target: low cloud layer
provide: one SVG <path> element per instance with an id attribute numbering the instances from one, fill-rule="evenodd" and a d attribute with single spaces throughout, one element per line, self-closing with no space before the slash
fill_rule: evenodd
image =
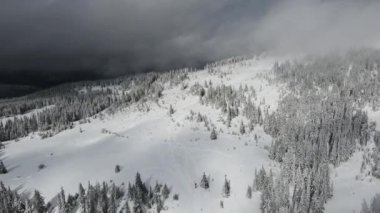
<path id="1" fill-rule="evenodd" d="M 377 48 L 380 40 L 380 2 L 368 0 L 357 1 L 353 0 L 327 0 L 323 1 L 301 0 L 293 0 L 291 1 L 284 1 L 274 6 L 265 16 L 261 21 L 259 26 L 255 30 L 255 42 L 258 44 L 263 44 L 267 50 L 278 51 L 285 53 L 300 53 L 321 52 L 347 49 L 352 48 L 373 47 Z"/>
<path id="2" fill-rule="evenodd" d="M 86 79 L 119 75 L 150 70 L 162 70 L 184 66 L 195 66 L 210 61 L 232 56 L 269 51 L 284 53 L 322 51 L 377 44 L 380 36 L 380 2 L 368 0 L 358 1 L 352 0 L 187 0 L 51 0 L 2 0 L 0 10 L 0 81 L 19 81 L 29 83 L 21 76 L 39 76 L 36 81 L 45 75 L 52 82 L 75 80 L 77 76 Z"/>

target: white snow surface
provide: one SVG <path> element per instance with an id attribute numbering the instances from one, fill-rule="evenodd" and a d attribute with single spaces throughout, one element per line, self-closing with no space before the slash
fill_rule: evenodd
<path id="1" fill-rule="evenodd" d="M 252 199 L 245 198 L 247 187 L 253 184 L 254 171 L 262 166 L 275 169 L 276 165 L 268 159 L 268 151 L 263 147 L 271 144 L 271 137 L 265 134 L 261 126 L 256 126 L 252 133 L 243 136 L 233 133 L 238 131 L 240 122 L 243 118 L 239 117 L 234 119 L 231 128 L 227 129 L 220 119 L 223 115 L 220 111 L 209 106 L 200 105 L 198 97 L 190 94 L 189 90 L 181 90 L 179 86 L 164 91 L 163 96 L 158 103 L 152 102 L 143 105 L 149 106 L 149 112 L 137 110 L 143 108 L 136 104 L 123 109 L 112 116 L 106 116 L 103 120 L 99 118 L 91 119 L 91 123 L 78 124 L 72 129 L 64 131 L 50 138 L 41 140 L 37 133 L 17 142 L 9 141 L 2 157 L 10 173 L 1 176 L 2 181 L 21 192 L 31 192 L 35 189 L 39 189 L 47 201 L 53 198 L 62 186 L 68 194 L 76 192 L 80 183 L 107 181 L 114 180 L 117 184 L 132 182 L 138 170 L 144 179 L 153 184 L 157 180 L 168 184 L 172 189 L 172 194 L 179 193 L 179 201 L 170 201 L 166 203 L 169 212 L 259 212 L 260 192 L 254 192 Z M 216 74 L 210 74 L 207 70 L 191 73 L 187 82 L 190 86 L 197 82 L 212 81 L 213 85 L 224 83 L 236 87 L 247 84 L 257 89 L 257 103 L 265 101 L 264 107 L 275 108 L 279 98 L 279 92 L 277 88 L 269 85 L 266 79 L 256 76 L 260 73 L 268 73 L 274 61 L 268 59 L 262 60 L 247 60 L 246 65 L 225 66 L 221 67 L 222 71 L 228 73 L 222 78 Z M 203 124 L 187 119 L 191 110 L 206 115 L 218 129 L 218 140 L 210 140 L 210 133 Z M 194 183 L 200 181 L 204 171 L 211 179 L 209 190 L 194 187 Z M 231 181 L 231 196 L 227 198 L 222 197 L 222 189 L 225 177 Z M 167 115 L 170 103 L 176 111 L 172 116 Z M 117 164 L 122 168 L 120 173 L 115 173 L 114 169 Z M 254 140 L 254 133 L 260 138 L 256 144 Z M 45 164 L 46 168 L 38 170 L 39 164 Z M 220 201 L 224 201 L 224 208 L 220 209 Z M 112 133 L 102 133 L 103 128 Z"/>
<path id="2" fill-rule="evenodd" d="M 380 193 L 380 180 L 370 176 L 366 176 L 360 172 L 361 165 L 363 161 L 363 151 L 357 151 L 348 161 L 343 163 L 337 168 L 333 169 L 331 175 L 334 186 L 334 190 L 332 199 L 328 201 L 325 207 L 326 209 L 326 213 L 353 212 L 360 213 L 362 203 L 364 198 L 368 204 L 375 195 L 375 194 Z M 369 107 L 365 107 L 364 109 L 367 113 L 370 122 L 377 122 L 376 130 L 380 131 L 380 111 L 375 111 Z M 374 145 L 372 139 L 366 147 L 370 150 Z"/>
<path id="3" fill-rule="evenodd" d="M 325 207 L 327 213 L 353 212 L 360 213 L 362 202 L 364 198 L 368 203 L 374 197 L 376 193 L 380 193 L 380 181 L 373 177 L 360 178 L 356 179 L 356 176 L 359 176 L 363 153 L 358 151 L 346 162 L 341 165 L 332 172 L 332 178 L 334 185 L 334 192 L 332 199 L 328 201 Z"/>
<path id="4" fill-rule="evenodd" d="M 76 123 L 75 127 L 43 140 L 36 133 L 18 141 L 10 141 L 6 143 L 6 148 L 1 157 L 9 170 L 8 174 L 1 175 L 0 180 L 21 192 L 31 192 L 35 189 L 39 189 L 47 201 L 51 200 L 63 186 L 67 194 L 77 192 L 78 184 L 90 182 L 113 181 L 119 184 L 133 182 L 137 170 L 141 173 L 143 180 L 154 184 L 156 180 L 168 184 L 174 193 L 179 193 L 179 200 L 166 202 L 168 209 L 163 212 L 229 212 L 233 213 L 260 212 L 260 192 L 254 192 L 252 199 L 246 198 L 247 186 L 253 184 L 254 171 L 262 166 L 268 169 L 279 170 L 278 165 L 269 159 L 265 146 L 270 146 L 272 138 L 265 134 L 261 126 L 255 126 L 254 132 L 244 135 L 237 134 L 242 116 L 233 119 L 231 128 L 227 128 L 220 119 L 225 117 L 220 111 L 209 106 L 201 105 L 198 97 L 190 94 L 189 89 L 182 90 L 179 86 L 163 91 L 163 97 L 159 101 L 133 105 L 123 109 L 112 116 L 106 115 L 104 119 L 92 118 L 90 123 L 81 124 Z M 276 109 L 283 90 L 282 85 L 274 85 L 266 80 L 265 75 L 269 74 L 275 59 L 268 57 L 248 60 L 241 63 L 219 67 L 217 73 L 211 73 L 206 70 L 190 73 L 188 83 L 189 87 L 197 82 L 201 84 L 205 81 L 212 81 L 213 85 L 223 84 L 238 87 L 246 84 L 255 88 L 257 95 L 256 104 L 268 108 L 270 112 Z M 326 213 L 359 212 L 363 198 L 369 200 L 376 192 L 380 192 L 380 181 L 375 179 L 355 180 L 360 171 L 362 152 L 357 152 L 349 161 L 336 168 L 332 168 L 332 179 L 334 183 L 334 196 L 326 205 Z M 218 131 L 218 140 L 210 140 L 210 133 L 203 124 L 187 119 L 191 111 L 207 116 Z M 194 187 L 195 182 L 199 183 L 204 171 L 211 179 L 209 190 Z M 226 199 L 221 195 L 225 176 L 231 181 L 231 196 Z M 380 124 L 380 114 L 375 112 L 368 116 Z M 167 115 L 170 104 L 176 112 L 171 116 Z M 115 165 L 121 165 L 121 173 L 114 173 Z M 38 164 L 45 164 L 46 168 L 38 171 Z M 220 201 L 224 201 L 224 209 L 220 208 Z M 258 143 L 254 139 L 255 133 L 258 137 Z M 104 128 L 110 133 L 101 133 Z M 149 111 L 140 110 L 148 107 Z"/>

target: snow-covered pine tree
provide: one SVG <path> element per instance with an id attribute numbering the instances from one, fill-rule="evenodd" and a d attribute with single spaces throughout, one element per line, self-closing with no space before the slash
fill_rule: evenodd
<path id="1" fill-rule="evenodd" d="M 216 140 L 217 138 L 217 134 L 215 129 L 214 127 L 211 131 L 210 138 L 212 140 Z"/>
<path id="2" fill-rule="evenodd" d="M 97 193 L 96 195 L 95 188 L 89 183 L 88 182 L 87 192 L 86 201 L 86 208 L 87 212 L 95 212 L 96 210 L 96 202 L 95 202 L 97 198 Z"/>
<path id="3" fill-rule="evenodd" d="M 202 122 L 204 120 L 202 115 L 198 112 L 197 116 L 197 120 L 196 121 L 198 122 Z"/>
<path id="4" fill-rule="evenodd" d="M 173 196 L 173 200 L 179 200 L 179 194 L 174 194 Z"/>
<path id="5" fill-rule="evenodd" d="M 207 178 L 205 173 L 203 173 L 202 178 L 200 183 L 200 187 L 206 189 L 210 188 L 209 187 L 209 182 L 208 178 Z"/>
<path id="6" fill-rule="evenodd" d="M 3 161 L 0 160 L 0 174 L 6 174 L 8 172 L 3 162 Z"/>
<path id="7" fill-rule="evenodd" d="M 157 213 L 160 213 L 164 208 L 164 204 L 162 200 L 161 199 L 157 199 L 156 205 Z"/>
<path id="8" fill-rule="evenodd" d="M 379 149 L 380 147 L 380 131 L 375 130 L 374 136 L 373 139 L 375 143 L 375 144 Z"/>
<path id="9" fill-rule="evenodd" d="M 169 108 L 169 112 L 168 112 L 170 116 L 174 114 L 175 111 L 174 110 L 171 104 L 170 104 Z"/>
<path id="10" fill-rule="evenodd" d="M 45 211 L 45 205 L 44 198 L 43 198 L 38 190 L 35 190 L 34 193 L 34 195 L 31 201 L 32 205 L 33 212 L 40 213 L 44 213 Z"/>
<path id="11" fill-rule="evenodd" d="M 246 133 L 245 126 L 243 122 L 244 121 L 241 121 L 239 130 L 241 135 L 245 134 Z"/>
<path id="12" fill-rule="evenodd" d="M 0 195 L 5 195 L 0 197 L 0 213 L 11 213 L 15 212 L 32 213 L 49 212 L 55 210 L 66 213 L 71 212 L 75 209 L 80 212 L 87 213 L 104 212 L 115 213 L 121 206 L 119 205 L 127 205 L 128 199 L 119 200 L 124 194 L 121 187 L 116 186 L 113 181 L 111 184 L 104 182 L 101 184 L 98 183 L 95 185 L 88 184 L 87 194 L 82 185 L 79 183 L 79 191 L 74 195 L 67 194 L 67 199 L 65 199 L 65 193 L 62 187 L 57 197 L 57 205 L 53 206 L 49 203 L 45 206 L 43 198 L 37 190 L 32 198 L 28 199 L 26 195 L 20 195 L 15 191 L 10 190 L 10 188 L 6 188 L 0 180 Z M 134 205 L 135 212 L 140 212 L 144 213 L 155 205 L 160 212 L 163 208 L 165 200 L 161 198 L 168 198 L 170 194 L 169 188 L 165 183 L 161 193 L 155 193 L 150 185 L 149 187 L 149 191 L 140 188 L 146 188 L 138 174 L 135 183 L 131 188 L 136 188 L 136 190 L 130 190 L 134 195 L 131 201 Z M 121 212 L 130 212 L 128 207 L 122 206 Z M 160 186 L 162 184 L 156 184 Z"/>
<path id="13" fill-rule="evenodd" d="M 230 195 L 231 188 L 230 183 L 229 179 L 228 181 L 226 176 L 225 175 L 225 179 L 223 187 L 223 196 L 225 197 L 229 197 Z"/>
<path id="14" fill-rule="evenodd" d="M 248 125 L 249 129 L 249 132 L 252 132 L 254 129 L 254 124 L 252 120 L 250 120 Z"/>
<path id="15" fill-rule="evenodd" d="M 139 172 L 137 172 L 135 180 L 135 193 L 134 198 L 135 196 L 135 202 L 141 203 L 142 204 L 146 204 L 147 200 L 148 189 L 147 188 L 143 182 L 142 183 L 141 177 Z"/>
<path id="16" fill-rule="evenodd" d="M 85 212 L 87 212 L 86 205 L 86 196 L 85 189 L 84 189 L 82 184 L 80 182 L 78 192 L 78 197 L 79 205 L 81 212 L 87 213 Z"/>
<path id="17" fill-rule="evenodd" d="M 376 194 L 371 200 L 369 206 L 365 199 L 363 199 L 361 212 L 359 213 L 376 213 L 380 212 L 380 194 Z"/>
<path id="18" fill-rule="evenodd" d="M 59 192 L 57 202 L 58 200 L 58 205 L 59 213 L 68 213 L 68 208 L 67 208 L 65 195 L 63 187 L 61 187 L 61 191 Z"/>
<path id="19" fill-rule="evenodd" d="M 162 195 L 164 199 L 167 199 L 168 198 L 170 194 L 170 190 L 166 184 L 165 184 L 162 190 Z"/>
<path id="20" fill-rule="evenodd" d="M 227 107 L 227 112 L 226 125 L 227 127 L 231 127 L 232 115 L 231 108 L 229 107 Z"/>
<path id="21" fill-rule="evenodd" d="M 128 198 L 128 199 L 132 201 L 133 200 L 135 199 L 135 187 L 131 185 L 133 184 L 129 183 L 128 184 L 127 192 Z"/>
<path id="22" fill-rule="evenodd" d="M 110 213 L 116 213 L 117 211 L 117 206 L 116 202 L 118 198 L 117 195 L 117 190 L 114 182 L 113 182 L 111 187 L 110 198 L 109 210 L 107 211 Z"/>
<path id="23" fill-rule="evenodd" d="M 154 188 L 154 193 L 160 193 L 162 185 L 160 184 L 156 181 Z"/>
<path id="24" fill-rule="evenodd" d="M 121 170 L 121 166 L 120 165 L 116 165 L 115 168 L 115 173 L 119 173 Z"/>
<path id="25" fill-rule="evenodd" d="M 247 198 L 250 199 L 252 198 L 252 187 L 250 186 L 248 186 L 246 194 Z"/>

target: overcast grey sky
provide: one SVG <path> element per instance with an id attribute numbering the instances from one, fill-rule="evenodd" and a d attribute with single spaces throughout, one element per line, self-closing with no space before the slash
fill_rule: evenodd
<path id="1" fill-rule="evenodd" d="M 273 52 L 286 54 L 303 52 L 324 51 L 332 49 L 377 45 L 380 37 L 380 2 L 372 0 L 192 0 L 0 0 L 0 76 L 2 80 L 22 78 L 22 76 L 53 76 L 66 79 L 69 74 L 74 80 L 77 72 L 83 75 L 110 76 L 149 70 L 161 70 L 184 66 L 195 66 L 201 63 L 227 57 L 264 52 Z"/>

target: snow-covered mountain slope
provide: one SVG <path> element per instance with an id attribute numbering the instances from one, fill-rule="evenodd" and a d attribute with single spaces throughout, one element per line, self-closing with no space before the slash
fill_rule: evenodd
<path id="1" fill-rule="evenodd" d="M 360 212 L 363 199 L 370 201 L 375 195 L 375 194 L 380 192 L 380 181 L 374 177 L 358 178 L 360 174 L 360 169 L 362 162 L 362 152 L 358 152 L 353 155 L 349 161 L 344 163 L 334 170 L 332 177 L 334 185 L 334 194 L 332 198 L 326 205 L 326 213 L 351 212 Z"/>
<path id="2" fill-rule="evenodd" d="M 245 198 L 247 187 L 253 183 L 255 169 L 276 167 L 268 158 L 268 151 L 264 148 L 271 145 L 271 137 L 265 134 L 261 126 L 256 126 L 251 134 L 238 135 L 240 121 L 244 118 L 234 118 L 231 129 L 226 128 L 219 118 L 223 117 L 220 111 L 209 106 L 201 105 L 197 96 L 192 95 L 188 89 L 177 87 L 163 91 L 163 97 L 157 103 L 151 102 L 142 105 L 133 105 L 103 119 L 97 118 L 86 124 L 77 125 L 72 129 L 64 131 L 50 138 L 42 140 L 35 134 L 16 142 L 12 141 L 8 143 L 3 156 L 10 173 L 1 176 L 2 181 L 23 191 L 31 191 L 38 188 L 47 200 L 51 200 L 62 186 L 69 193 L 76 192 L 79 182 L 83 183 L 110 180 L 120 183 L 132 181 L 137 171 L 150 180 L 164 181 L 172 187 L 173 193 L 178 193 L 180 197 L 179 201 L 170 202 L 168 212 L 221 212 L 220 201 L 224 202 L 224 212 L 246 212 L 259 211 L 260 193 L 255 192 L 252 199 Z M 190 86 L 197 82 L 211 81 L 215 85 L 222 84 L 231 85 L 237 88 L 241 85 L 253 86 L 257 92 L 257 102 L 271 109 L 275 109 L 280 95 L 277 87 L 268 83 L 264 78 L 259 75 L 268 73 L 273 63 L 273 59 L 249 60 L 243 65 L 224 66 L 214 74 L 205 70 L 192 73 L 186 83 Z M 203 124 L 188 119 L 191 111 L 203 114 L 218 128 L 218 140 L 210 140 L 210 133 Z M 195 182 L 199 182 L 204 172 L 211 177 L 210 190 L 195 188 Z M 227 199 L 221 195 L 225 176 L 231 181 L 231 196 Z M 167 115 L 170 104 L 176 112 L 171 116 Z M 116 164 L 121 166 L 121 172 L 116 174 L 114 170 Z M 39 170 L 39 164 L 45 164 L 46 168 Z M 256 134 L 259 140 L 253 139 Z M 144 110 L 147 106 L 150 111 Z"/>
<path id="3" fill-rule="evenodd" d="M 174 193 L 179 194 L 179 201 L 170 199 L 164 204 L 168 207 L 165 212 L 260 212 L 261 192 L 254 192 L 250 200 L 246 195 L 247 187 L 253 185 L 255 171 L 263 167 L 274 172 L 275 176 L 279 174 L 280 167 L 278 163 L 269 159 L 269 148 L 273 139 L 264 132 L 263 126 L 256 123 L 252 131 L 248 131 L 244 134 L 240 134 L 241 121 L 248 126 L 248 120 L 242 113 L 232 119 L 230 128 L 225 124 L 226 113 L 210 105 L 201 103 L 199 96 L 193 93 L 192 89 L 195 84 L 206 84 L 231 86 L 238 91 L 246 86 L 252 87 L 255 92 L 254 104 L 270 114 L 276 111 L 283 95 L 289 92 L 284 85 L 272 80 L 273 72 L 272 68 L 277 58 L 264 57 L 248 59 L 234 63 L 207 67 L 203 70 L 188 73 L 188 78 L 179 85 L 174 86 L 166 85 L 161 97 L 156 101 L 138 102 L 116 110 L 112 115 L 103 112 L 91 118 L 85 123 L 75 122 L 73 128 L 65 130 L 52 137 L 41 139 L 37 132 L 17 141 L 8 141 L 1 157 L 10 173 L 0 175 L 0 180 L 21 192 L 31 193 L 35 189 L 39 189 L 47 201 L 54 198 L 62 186 L 68 194 L 77 192 L 79 183 L 112 181 L 118 184 L 132 182 L 137 171 L 152 184 L 157 180 L 168 184 Z M 333 197 L 325 204 L 325 212 L 331 213 L 340 212 L 360 212 L 362 199 L 368 200 L 380 191 L 380 181 L 372 177 L 360 178 L 363 151 L 357 151 L 350 159 L 334 169 L 331 165 L 330 172 L 334 187 Z M 207 191 L 198 186 L 203 173 L 210 177 L 210 187 Z M 380 112 L 367 109 L 369 120 L 380 124 Z M 225 178 L 231 181 L 231 195 L 224 198 L 222 191 Z M 100 91 L 104 88 L 96 86 L 92 88 L 78 88 L 79 93 L 86 94 L 90 91 Z M 217 140 L 211 140 L 209 132 L 214 128 L 217 132 Z M 121 86 L 105 88 L 110 90 L 117 90 L 120 96 L 123 92 Z M 37 113 L 44 109 L 38 109 L 28 112 L 27 116 Z M 115 173 L 115 165 L 121 165 L 120 173 Z M 197 121 L 198 112 L 206 121 Z M 41 169 L 37 168 L 42 164 L 47 167 Z M 223 208 L 219 205 L 223 200 Z M 170 108 L 174 111 L 171 115 Z"/>
<path id="4" fill-rule="evenodd" d="M 364 151 L 362 150 L 356 152 L 349 160 L 338 167 L 332 170 L 332 175 L 331 175 L 334 185 L 334 195 L 331 200 L 326 204 L 326 213 L 345 212 L 360 212 L 362 205 L 362 201 L 365 200 L 369 202 L 376 194 L 380 192 L 380 180 L 366 174 L 368 171 L 361 172 L 361 167 L 364 159 L 363 158 Z M 368 114 L 369 120 L 378 124 L 380 124 L 380 111 L 374 110 L 367 107 L 365 109 Z M 365 149 L 372 149 L 374 145 L 371 140 Z M 380 130 L 380 125 L 377 125 L 375 129 Z"/>

